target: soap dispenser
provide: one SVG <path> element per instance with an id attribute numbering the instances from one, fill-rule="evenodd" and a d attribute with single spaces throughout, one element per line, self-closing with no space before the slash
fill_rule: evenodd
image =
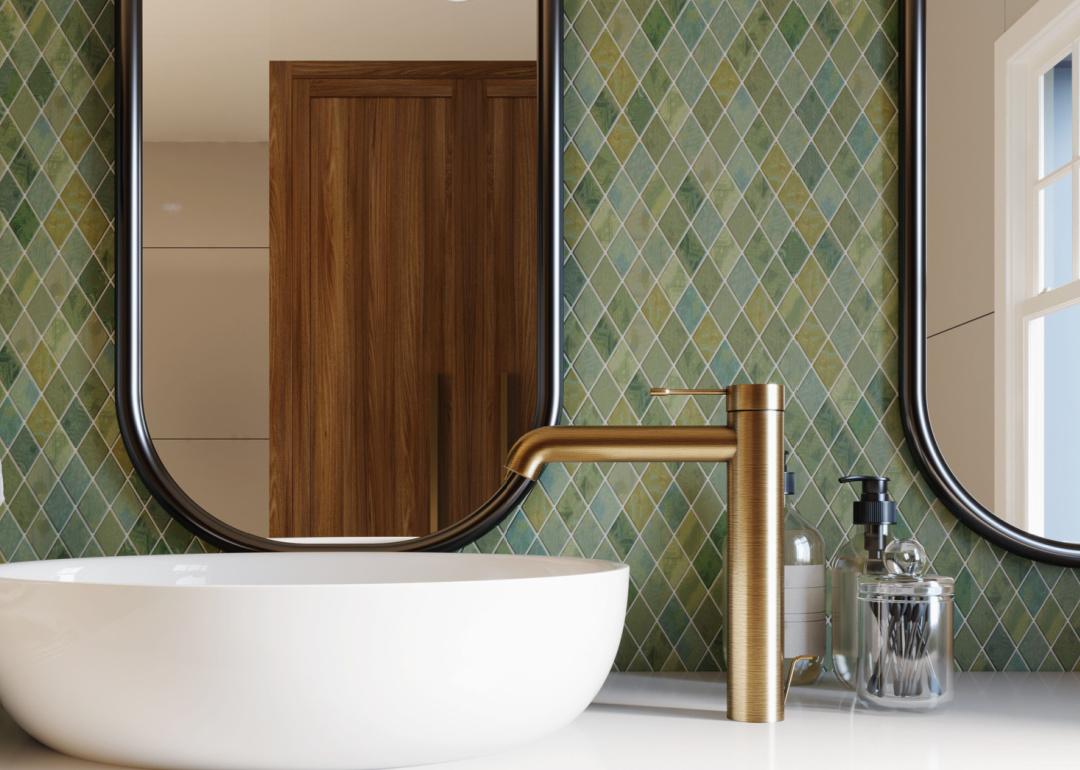
<path id="1" fill-rule="evenodd" d="M 846 476 L 839 479 L 839 483 L 861 483 L 861 497 L 852 503 L 853 526 L 847 542 L 834 561 L 831 573 L 832 597 L 832 656 L 834 673 L 839 680 L 854 688 L 858 656 L 857 594 L 859 577 L 866 575 L 882 575 L 886 573 L 884 551 L 890 540 L 889 527 L 897 522 L 897 506 L 888 493 L 889 478 L 880 476 Z"/>
<path id="2" fill-rule="evenodd" d="M 795 473 L 788 470 L 787 459 L 789 453 L 785 452 L 784 484 L 785 500 L 783 539 L 784 579 L 784 664 L 790 667 L 789 682 L 794 685 L 807 685 L 815 683 L 821 674 L 825 651 L 825 550 L 824 541 L 819 532 L 800 516 L 794 504 L 796 488 Z"/>

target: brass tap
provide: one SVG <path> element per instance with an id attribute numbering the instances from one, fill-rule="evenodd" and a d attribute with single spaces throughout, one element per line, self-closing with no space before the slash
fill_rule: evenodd
<path id="1" fill-rule="evenodd" d="M 783 719 L 784 701 L 782 626 L 783 578 L 782 558 L 783 464 L 783 427 L 784 393 L 782 385 L 741 385 L 715 390 L 654 388 L 651 395 L 727 395 L 728 425 L 720 427 L 654 427 L 632 426 L 579 427 L 558 426 L 541 428 L 523 435 L 512 448 L 507 461 L 507 470 L 535 481 L 547 462 L 726 462 L 728 466 L 728 536 L 726 562 L 728 573 L 728 602 L 726 618 L 728 638 L 727 718 L 743 722 L 775 722 Z"/>

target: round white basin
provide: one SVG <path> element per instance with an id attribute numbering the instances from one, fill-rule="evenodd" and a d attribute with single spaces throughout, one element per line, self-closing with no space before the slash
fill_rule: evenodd
<path id="1" fill-rule="evenodd" d="M 66 753 L 108 763 L 167 768 L 351 770 L 430 763 L 497 751 L 535 738 L 571 722 L 598 692 L 614 661 L 626 610 L 628 571 L 622 564 L 567 558 L 441 554 L 319 554 L 307 553 L 125 557 L 20 563 L 0 566 L 0 702 L 18 723 L 41 742 Z"/>

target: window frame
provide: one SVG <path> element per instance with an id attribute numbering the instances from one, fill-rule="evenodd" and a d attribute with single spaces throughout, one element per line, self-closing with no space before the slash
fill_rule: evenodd
<path id="1" fill-rule="evenodd" d="M 1044 485 L 1030 483 L 1033 478 L 1044 476 L 1043 347 L 1042 324 L 1036 322 L 1061 309 L 1080 303 L 1080 9 L 1059 1 L 1038 3 L 1029 15 L 1000 38 L 995 47 L 995 215 L 995 412 L 999 416 L 995 427 L 995 511 L 1008 522 L 1037 536 L 1045 536 Z M 1043 76 L 1070 53 L 1072 65 L 1071 157 L 1069 161 L 1043 175 Z M 1044 289 L 1045 262 L 1043 258 L 1043 193 L 1069 174 L 1072 188 L 1072 280 L 1051 289 Z"/>

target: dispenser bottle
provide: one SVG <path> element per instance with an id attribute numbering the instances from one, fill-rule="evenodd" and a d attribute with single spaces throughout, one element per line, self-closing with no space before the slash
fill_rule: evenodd
<path id="1" fill-rule="evenodd" d="M 897 521 L 897 506 L 888 493 L 888 478 L 879 476 L 847 476 L 839 479 L 841 483 L 861 483 L 861 496 L 852 504 L 853 526 L 847 542 L 835 559 L 831 572 L 832 597 L 831 608 L 833 670 L 838 679 L 854 688 L 858 654 L 857 595 L 859 577 L 865 575 L 885 575 L 884 551 L 890 540 L 889 527 Z"/>
<path id="2" fill-rule="evenodd" d="M 785 509 L 783 539 L 784 579 L 784 649 L 785 667 L 794 665 L 791 683 L 795 685 L 811 685 L 820 677 L 825 651 L 825 548 L 823 538 L 812 526 L 800 517 L 793 503 L 796 490 L 795 474 L 788 470 L 785 453 Z"/>

